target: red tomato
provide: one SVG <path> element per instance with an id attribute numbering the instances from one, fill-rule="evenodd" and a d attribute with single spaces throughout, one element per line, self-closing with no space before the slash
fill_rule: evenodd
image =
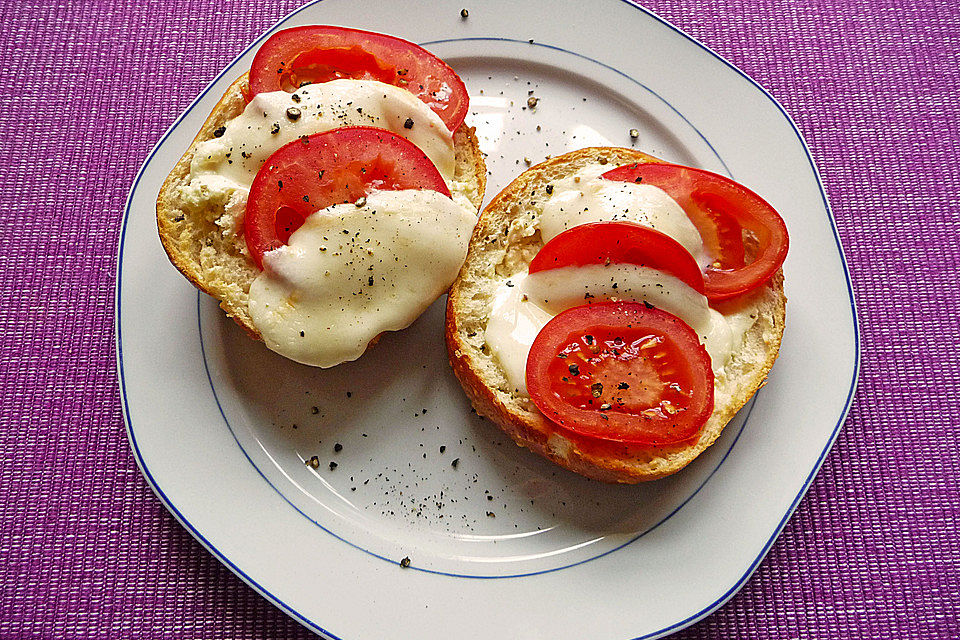
<path id="1" fill-rule="evenodd" d="M 446 63 L 419 46 L 395 37 L 361 30 L 332 26 L 303 26 L 280 31 L 271 36 L 258 50 L 250 70 L 248 100 L 258 93 L 281 90 L 294 91 L 305 83 L 316 83 L 342 78 L 375 80 L 408 89 L 440 116 L 450 131 L 455 131 L 463 121 L 469 107 L 469 96 L 461 79 Z"/>
<path id="2" fill-rule="evenodd" d="M 613 222 L 595 222 L 576 226 L 555 236 L 539 251 L 530 264 L 529 273 L 569 266 L 581 266 L 595 264 L 626 263 L 649 267 L 675 276 L 702 294 L 704 293 L 704 279 L 700 268 L 690 253 L 680 244 L 669 236 L 652 228 L 632 222 L 617 221 Z"/>
<path id="3" fill-rule="evenodd" d="M 664 163 L 636 163 L 622 166 L 603 174 L 604 179 L 641 182 L 659 187 L 677 201 L 698 228 L 707 245 L 718 257 L 717 264 L 708 267 L 705 273 L 706 296 L 712 301 L 728 299 L 752 290 L 766 283 L 781 266 L 786 256 L 789 242 L 786 226 L 777 212 L 757 194 L 726 177 L 699 169 Z M 743 229 L 753 233 L 758 243 L 756 254 L 748 264 L 744 260 Z"/>
<path id="4" fill-rule="evenodd" d="M 261 268 L 264 253 L 286 244 L 291 234 L 314 212 L 335 204 L 354 202 L 374 190 L 429 189 L 437 191 L 449 197 L 450 193 L 441 175 L 423 151 L 405 139 L 385 130 L 369 127 L 345 127 L 300 138 L 280 148 L 267 159 L 252 183 L 245 212 L 244 227 L 247 246 L 253 260 Z"/>
<path id="5" fill-rule="evenodd" d="M 675 444 L 693 439 L 713 412 L 714 379 L 710 358 L 691 328 L 675 316 L 643 304 L 623 302 L 607 302 L 571 308 L 552 319 L 539 333 L 532 346 L 526 365 L 526 380 L 529 394 L 542 413 L 562 428 L 584 437 L 606 441 L 653 446 Z"/>

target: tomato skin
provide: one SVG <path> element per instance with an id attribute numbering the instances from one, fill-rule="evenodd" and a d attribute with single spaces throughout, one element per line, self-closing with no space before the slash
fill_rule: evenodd
<path id="1" fill-rule="evenodd" d="M 556 316 L 540 331 L 531 348 L 526 367 L 526 379 L 529 395 L 540 411 L 560 428 L 590 441 L 647 446 L 664 446 L 688 442 L 697 436 L 713 410 L 714 377 L 710 358 L 692 329 L 675 316 L 643 304 L 627 302 L 605 302 L 571 308 Z"/>
<path id="2" fill-rule="evenodd" d="M 455 131 L 463 121 L 469 106 L 469 97 L 464 83 L 448 65 L 433 54 L 413 43 L 388 35 L 336 26 L 302 26 L 279 31 L 271 36 L 257 51 L 250 69 L 248 101 L 258 93 L 281 90 L 294 91 L 305 82 L 323 82 L 340 78 L 376 80 L 408 89 L 440 116 L 450 131 Z"/>
<path id="3" fill-rule="evenodd" d="M 267 158 L 251 185 L 244 218 L 244 231 L 249 255 L 262 270 L 264 253 L 282 246 L 311 213 L 335 204 L 354 202 L 374 190 L 431 189 L 449 197 L 450 193 L 442 176 L 424 152 L 407 140 L 386 130 L 370 127 L 345 127 L 300 138 L 283 146 Z"/>
<path id="4" fill-rule="evenodd" d="M 706 295 L 711 302 L 732 298 L 760 287 L 768 281 L 782 265 L 788 251 L 789 239 L 785 223 L 776 210 L 754 192 L 724 176 L 703 170 L 667 163 L 631 163 L 604 173 L 602 177 L 613 180 L 641 182 L 659 187 L 678 202 L 697 227 L 709 248 L 719 255 L 718 263 L 707 268 L 704 275 Z M 749 264 L 745 264 L 742 230 L 748 230 L 756 236 L 758 243 L 756 255 Z"/>
<path id="5" fill-rule="evenodd" d="M 557 235 L 544 245 L 531 262 L 528 273 L 569 266 L 629 263 L 656 269 L 675 276 L 700 293 L 704 293 L 704 279 L 700 268 L 690 253 L 678 242 L 669 236 L 650 227 L 627 221 L 587 223 L 573 227 Z"/>

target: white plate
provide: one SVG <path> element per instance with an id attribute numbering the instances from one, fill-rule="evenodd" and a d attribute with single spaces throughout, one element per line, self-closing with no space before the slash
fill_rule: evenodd
<path id="1" fill-rule="evenodd" d="M 461 4 L 328 0 L 303 7 L 276 26 L 332 22 L 391 33 L 425 44 L 460 72 L 472 94 L 470 122 L 476 126 L 491 169 L 487 200 L 531 161 L 591 144 L 634 146 L 658 156 L 726 173 L 760 193 L 784 214 L 793 241 L 786 265 L 789 325 L 778 362 L 765 389 L 727 428 L 719 442 L 679 475 L 639 487 L 608 486 L 575 477 L 512 445 L 490 424 L 473 415 L 446 362 L 441 336 L 442 305 L 434 305 L 410 330 L 389 336 L 359 361 L 326 371 L 294 365 L 248 339 L 169 265 L 156 236 L 153 205 L 160 184 L 228 84 L 250 63 L 255 44 L 234 61 L 177 121 L 147 159 L 129 197 L 120 246 L 117 303 L 118 355 L 122 396 L 130 442 L 143 474 L 175 517 L 223 563 L 283 610 L 316 632 L 335 638 L 648 638 L 673 632 L 710 613 L 738 590 L 763 558 L 815 475 L 848 410 L 858 370 L 858 336 L 848 275 L 817 172 L 795 126 L 769 94 L 712 52 L 649 13 L 627 2 L 483 2 L 461 20 Z M 302 462 L 315 454 L 322 463 L 316 471 Z M 540 98 L 536 109 L 526 109 L 528 94 Z"/>

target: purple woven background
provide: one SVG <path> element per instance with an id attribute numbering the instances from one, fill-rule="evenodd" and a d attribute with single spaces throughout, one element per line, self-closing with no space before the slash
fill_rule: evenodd
<path id="1" fill-rule="evenodd" d="M 211 78 L 251 40 L 300 3 L 211 2 L 204 0 L 112 0 L 68 3 L 4 0 L 0 9 L 0 258 L 0 399 L 0 638 L 307 638 L 313 636 L 251 590 L 198 545 L 159 504 L 140 475 L 126 443 L 118 394 L 113 329 L 115 258 L 121 214 L 133 177 L 152 145 Z M 717 613 L 679 634 L 677 638 L 960 638 L 960 359 L 957 284 L 960 261 L 960 166 L 960 10 L 940 1 L 652 0 L 644 4 L 741 67 L 780 100 L 802 130 L 821 171 L 848 259 L 860 313 L 863 359 L 858 393 L 849 418 L 822 470 L 777 543 L 746 587 Z"/>

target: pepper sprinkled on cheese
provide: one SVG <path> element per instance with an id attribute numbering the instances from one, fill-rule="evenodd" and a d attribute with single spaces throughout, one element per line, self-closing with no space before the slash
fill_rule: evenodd
<path id="1" fill-rule="evenodd" d="M 476 216 L 437 192 L 428 190 L 374 191 L 361 202 L 338 204 L 310 215 L 284 246 L 264 254 L 264 272 L 254 281 L 249 294 L 249 310 L 268 347 L 298 362 L 326 368 L 361 356 L 372 339 L 384 331 L 399 330 L 409 325 L 453 282 L 464 259 Z"/>

